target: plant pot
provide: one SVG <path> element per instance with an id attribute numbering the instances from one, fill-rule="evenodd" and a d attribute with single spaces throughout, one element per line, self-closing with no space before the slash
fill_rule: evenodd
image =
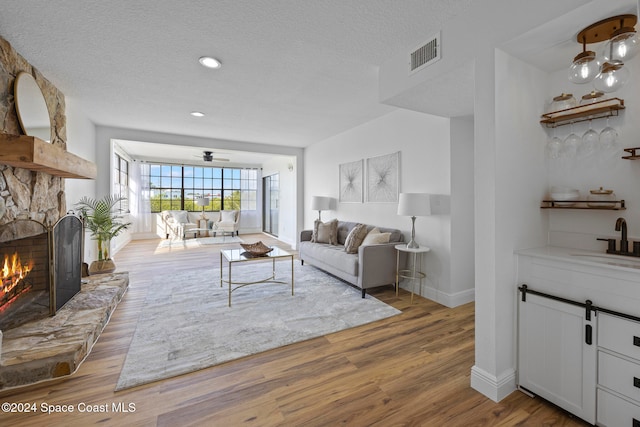
<path id="1" fill-rule="evenodd" d="M 89 268 L 89 274 L 91 275 L 107 273 L 113 273 L 116 269 L 115 263 L 110 258 L 109 260 L 97 261 L 93 261 Z"/>

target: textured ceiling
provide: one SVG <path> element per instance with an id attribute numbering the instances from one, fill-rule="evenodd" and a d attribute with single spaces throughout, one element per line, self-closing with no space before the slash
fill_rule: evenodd
<path id="1" fill-rule="evenodd" d="M 378 71 L 382 64 L 416 46 L 451 22 L 485 10 L 475 30 L 490 31 L 507 52 L 547 71 L 560 70 L 580 49 L 574 41 L 577 30 L 606 16 L 636 11 L 638 0 L 550 0 L 540 1 L 538 22 L 504 20 L 506 14 L 519 14 L 508 0 L 319 0 L 55 0 L 0 0 L 0 35 L 99 125 L 226 140 L 305 147 L 393 111 L 397 106 L 442 116 L 473 114 L 473 57 L 458 69 L 450 70 L 419 86 L 380 103 Z M 178 140 L 176 146 L 154 147 L 129 146 L 131 152 L 153 153 L 184 162 L 198 157 L 203 147 L 180 151 Z M 215 56 L 223 62 L 222 70 L 203 69 L 196 60 L 203 55 Z M 467 25 L 460 25 L 462 37 L 467 33 L 471 42 L 473 35 Z M 188 114 L 194 110 L 204 111 L 205 118 L 194 118 Z M 250 162 L 249 158 L 239 156 L 237 162 Z M 443 55 L 457 55 L 452 50 Z"/>
<path id="2" fill-rule="evenodd" d="M 191 0 L 187 2 L 171 0 L 32 0 L 26 1 L 0 0 L 0 34 L 69 98 L 73 98 L 95 124 L 177 134 L 303 147 L 390 112 L 395 108 L 378 102 L 378 67 L 388 58 L 421 42 L 448 21 L 468 8 L 472 0 L 309 0 Z M 204 55 L 215 56 L 223 62 L 222 69 L 215 71 L 202 68 L 196 59 Z M 203 111 L 207 116 L 198 119 L 188 115 L 191 110 Z"/>

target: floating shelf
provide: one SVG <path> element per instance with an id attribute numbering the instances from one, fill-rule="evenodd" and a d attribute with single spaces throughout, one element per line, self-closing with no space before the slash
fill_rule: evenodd
<path id="1" fill-rule="evenodd" d="M 589 120 L 614 116 L 618 116 L 620 110 L 625 109 L 624 100 L 617 98 L 611 98 L 606 100 L 597 102 L 591 104 L 579 106 L 557 111 L 543 114 L 540 123 L 549 128 L 552 128 L 560 126 Z"/>
<path id="2" fill-rule="evenodd" d="M 36 137 L 21 135 L 0 134 L 0 163 L 29 170 L 44 172 L 54 176 L 66 178 L 95 179 L 97 175 L 97 167 L 95 163 L 84 159 Z"/>
<path id="3" fill-rule="evenodd" d="M 605 210 L 626 210 L 625 200 L 608 201 L 574 200 L 569 201 L 547 200 L 543 200 L 541 208 L 544 209 L 572 209 Z M 601 204 L 603 206 L 596 206 Z M 595 206 L 589 206 L 591 205 L 597 205 Z"/>
<path id="4" fill-rule="evenodd" d="M 640 153 L 637 152 L 640 150 L 640 147 L 636 147 L 634 148 L 624 148 L 623 150 L 628 153 L 630 153 L 631 154 L 627 156 L 623 156 L 622 159 L 636 160 L 640 159 Z"/>

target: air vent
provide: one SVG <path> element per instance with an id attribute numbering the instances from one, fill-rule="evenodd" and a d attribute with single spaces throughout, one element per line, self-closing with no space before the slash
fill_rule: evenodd
<path id="1" fill-rule="evenodd" d="M 409 73 L 412 74 L 437 61 L 440 59 L 441 52 L 440 39 L 440 35 L 439 33 L 410 53 L 410 66 Z"/>

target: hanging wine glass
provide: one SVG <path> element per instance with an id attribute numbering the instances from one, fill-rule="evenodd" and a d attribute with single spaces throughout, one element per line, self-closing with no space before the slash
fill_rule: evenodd
<path id="1" fill-rule="evenodd" d="M 576 134 L 573 130 L 573 123 L 571 123 L 571 132 L 565 139 L 562 145 L 561 154 L 560 152 L 560 157 L 567 158 L 571 158 L 575 157 L 578 148 L 582 140 L 582 138 Z"/>
<path id="2" fill-rule="evenodd" d="M 579 147 L 579 151 L 581 155 L 585 156 L 589 156 L 593 154 L 597 150 L 600 137 L 598 133 L 592 128 L 592 122 L 593 121 L 589 120 L 589 129 L 584 133 L 582 137 L 582 141 Z"/>
<path id="3" fill-rule="evenodd" d="M 556 130 L 554 127 L 552 137 L 548 139 L 545 149 L 545 154 L 548 159 L 556 159 L 560 156 L 560 152 L 562 145 L 562 139 L 555 135 Z"/>
<path id="4" fill-rule="evenodd" d="M 618 133 L 614 128 L 609 125 L 609 118 L 607 118 L 607 125 L 600 133 L 599 140 L 603 149 L 614 149 L 617 147 Z"/>

